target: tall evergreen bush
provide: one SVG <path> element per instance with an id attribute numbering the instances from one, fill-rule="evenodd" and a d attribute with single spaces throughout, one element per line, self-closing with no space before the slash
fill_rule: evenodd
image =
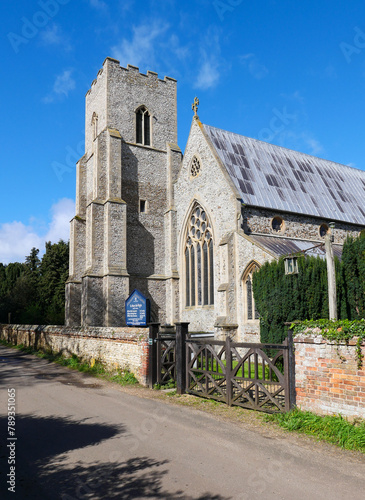
<path id="1" fill-rule="evenodd" d="M 296 320 L 328 318 L 328 290 L 326 261 L 318 257 L 306 257 L 302 256 L 298 258 L 298 274 L 285 275 L 284 259 L 266 263 L 253 275 L 253 288 L 256 306 L 260 314 L 260 320 L 261 342 L 266 343 L 281 343 L 287 335 L 287 329 L 283 323 Z M 336 270 L 338 306 L 340 311 L 343 298 L 341 268 L 337 259 Z"/>
<path id="2" fill-rule="evenodd" d="M 361 231 L 359 238 L 348 237 L 344 244 L 342 258 L 342 275 L 344 288 L 345 302 L 345 309 L 346 317 L 351 320 L 365 318 L 365 231 Z"/>

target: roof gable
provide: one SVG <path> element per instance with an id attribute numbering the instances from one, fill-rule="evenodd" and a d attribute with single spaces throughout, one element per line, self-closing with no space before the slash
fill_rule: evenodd
<path id="1" fill-rule="evenodd" d="M 287 149 L 209 126 L 204 124 L 204 129 L 208 136 L 234 184 L 240 193 L 244 203 L 248 205 L 313 216 L 365 225 L 365 172 L 326 160 Z"/>

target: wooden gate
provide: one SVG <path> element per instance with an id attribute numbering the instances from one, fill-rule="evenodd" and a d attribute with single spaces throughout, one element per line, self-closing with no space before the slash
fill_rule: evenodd
<path id="1" fill-rule="evenodd" d="M 157 384 L 162 385 L 166 384 L 172 381 L 176 381 L 176 336 L 159 334 L 157 338 Z"/>
<path id="2" fill-rule="evenodd" d="M 228 336 L 225 342 L 205 338 L 188 336 L 186 323 L 176 323 L 176 334 L 160 331 L 158 323 L 150 326 L 150 388 L 156 383 L 163 385 L 171 381 L 176 381 L 178 394 L 187 393 L 243 407 L 270 413 L 289 411 L 295 403 L 294 358 L 291 331 L 283 344 L 235 343 Z"/>
<path id="3" fill-rule="evenodd" d="M 164 385 L 170 382 L 176 381 L 176 332 L 174 327 L 165 327 L 161 328 L 159 323 L 150 324 L 150 337 L 149 335 L 150 353 L 149 359 L 150 365 L 150 387 L 152 387 L 156 384 L 160 385 Z"/>
<path id="4" fill-rule="evenodd" d="M 186 392 L 192 394 L 225 402 L 229 405 L 237 405 L 242 407 L 271 413 L 288 411 L 294 405 L 295 397 L 293 358 L 289 338 L 282 344 L 267 344 L 233 343 L 228 337 L 225 342 L 187 339 L 186 344 L 187 371 Z"/>

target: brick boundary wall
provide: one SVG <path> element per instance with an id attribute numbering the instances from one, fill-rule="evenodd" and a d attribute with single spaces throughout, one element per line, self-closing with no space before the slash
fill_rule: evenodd
<path id="1" fill-rule="evenodd" d="M 0 326 L 0 339 L 15 345 L 23 344 L 35 348 L 62 354 L 67 357 L 75 354 L 88 362 L 92 359 L 99 360 L 109 369 L 128 368 L 136 377 L 142 385 L 147 385 L 148 369 L 148 328 L 132 327 L 91 327 L 87 328 L 79 327 L 24 325 L 4 325 Z"/>
<path id="2" fill-rule="evenodd" d="M 342 343 L 338 346 L 336 342 L 331 342 L 325 339 L 319 334 L 300 334 L 294 337 L 295 357 L 296 399 L 297 406 L 303 410 L 308 410 L 318 414 L 340 414 L 344 416 L 365 418 L 365 357 L 363 367 L 359 370 L 357 366 L 356 341 L 350 341 L 349 345 Z M 362 352 L 365 356 L 365 344 L 362 344 Z"/>

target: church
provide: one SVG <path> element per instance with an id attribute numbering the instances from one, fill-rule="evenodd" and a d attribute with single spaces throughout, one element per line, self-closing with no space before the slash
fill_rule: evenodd
<path id="1" fill-rule="evenodd" d="M 142 75 L 136 66 L 121 67 L 119 61 L 107 57 L 86 95 L 85 154 L 77 164 L 76 195 L 76 213 L 71 222 L 70 249 L 70 273 L 66 286 L 66 326 L 125 326 L 125 301 L 136 288 L 150 300 L 152 321 L 169 324 L 179 321 L 189 322 L 189 331 L 212 332 L 219 338 L 229 334 L 239 342 L 259 341 L 259 320 L 252 289 L 252 274 L 267 261 L 301 251 L 311 254 L 325 254 L 320 245 L 328 231 L 332 233 L 334 254 L 341 257 L 342 244 L 348 235 L 357 236 L 365 226 L 365 171 L 360 170 L 219 129 L 201 122 L 197 113 L 197 100 L 193 106 L 194 114 L 184 155 L 177 144 L 177 81 L 169 76 L 161 80 L 152 70 Z"/>

